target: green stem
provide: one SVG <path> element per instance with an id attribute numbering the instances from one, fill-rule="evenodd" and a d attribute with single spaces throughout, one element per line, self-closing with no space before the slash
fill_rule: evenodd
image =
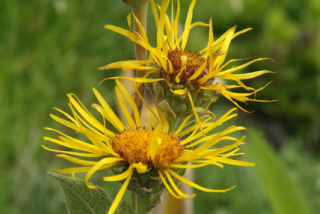
<path id="1" fill-rule="evenodd" d="M 135 193 L 131 191 L 131 204 L 133 209 L 136 209 L 136 194 Z"/>
<path id="2" fill-rule="evenodd" d="M 148 0 L 124 0 L 122 1 L 132 6 L 132 9 L 134 14 L 140 22 L 144 30 L 146 30 L 146 22 Z M 146 49 L 141 46 L 137 44 L 135 44 L 136 61 L 137 60 L 146 60 L 147 56 Z M 142 101 L 138 95 L 139 94 L 135 93 L 133 98 L 138 108 L 139 112 L 141 112 L 142 105 Z M 144 77 L 143 76 L 145 75 L 145 71 L 140 71 L 136 70 L 134 75 L 138 78 Z M 141 84 L 138 89 L 139 93 L 143 96 L 144 96 L 145 87 L 144 84 Z M 140 34 L 142 34 L 139 29 L 138 25 L 134 20 L 134 30 Z"/>
<path id="3" fill-rule="evenodd" d="M 146 30 L 147 5 L 149 0 L 121 0 L 125 3 L 132 6 L 132 9 L 134 14 L 140 22 L 144 30 Z M 151 202 L 151 195 L 149 196 L 142 196 L 131 192 L 131 198 L 132 208 L 136 210 L 136 214 L 144 214 L 149 212 L 147 211 L 150 206 Z M 135 44 L 136 61 L 137 60 L 146 60 L 147 56 L 146 49 L 141 46 L 137 44 Z M 142 100 L 140 98 L 137 93 L 135 93 L 133 98 L 136 105 L 141 115 L 142 104 Z M 135 76 L 139 78 L 143 77 L 145 75 L 145 71 L 140 71 L 136 70 L 135 72 Z M 138 89 L 139 93 L 144 97 L 145 85 L 141 84 Z M 134 30 L 140 34 L 142 34 L 135 20 L 134 21 Z M 135 119 L 134 114 L 134 112 L 132 112 L 132 118 Z"/>
<path id="4" fill-rule="evenodd" d="M 135 211 L 136 209 L 136 214 L 145 214 L 149 213 L 150 210 L 149 209 L 150 205 L 152 201 L 152 196 L 151 194 L 145 195 L 136 194 L 136 206 Z"/>

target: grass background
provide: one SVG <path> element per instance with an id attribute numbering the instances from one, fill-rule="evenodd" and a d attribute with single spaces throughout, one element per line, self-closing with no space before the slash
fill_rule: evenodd
<path id="1" fill-rule="evenodd" d="M 221 35 L 229 28 L 236 25 L 238 30 L 253 26 L 253 30 L 233 40 L 227 58 L 269 57 L 277 62 L 261 62 L 250 66 L 247 71 L 268 69 L 279 73 L 261 77 L 253 81 L 248 81 L 249 86 L 260 87 L 270 80 L 275 81 L 259 94 L 258 98 L 280 100 L 275 103 L 251 103 L 246 109 L 255 109 L 255 113 L 249 114 L 239 112 L 238 120 L 233 122 L 239 125 L 246 124 L 248 137 L 247 144 L 243 147 L 248 154 L 246 159 L 256 162 L 257 166 L 253 168 L 230 166 L 222 170 L 210 167 L 196 172 L 195 181 L 207 187 L 227 187 L 237 184 L 237 189 L 225 194 L 214 194 L 199 192 L 195 200 L 195 213 L 231 214 L 236 213 L 301 213 L 298 208 L 290 211 L 290 207 L 299 207 L 306 212 L 318 213 L 320 209 L 320 173 L 319 154 L 320 142 L 319 138 L 320 124 L 320 4 L 318 0 L 279 1 L 231 0 L 225 1 L 211 0 L 197 2 L 193 20 L 207 22 L 212 14 L 215 37 Z M 48 117 L 54 106 L 67 111 L 67 93 L 75 93 L 88 106 L 95 101 L 91 88 L 96 87 L 114 107 L 113 90 L 114 86 L 112 81 L 99 84 L 102 79 L 119 73 L 119 71 L 100 72 L 96 68 L 111 62 L 134 58 L 133 44 L 125 38 L 102 28 L 107 23 L 127 28 L 126 15 L 130 12 L 130 8 L 119 1 L 108 1 L 34 0 L 30 1 L 18 0 L 11 1 L 0 0 L 0 180 L 0 209 L 2 213 L 20 214 L 47 213 L 66 213 L 63 196 L 56 182 L 45 173 L 53 168 L 65 167 L 68 162 L 55 158 L 53 153 L 43 150 L 40 145 L 44 143 L 43 136 L 52 134 L 43 130 L 45 126 L 64 129 Z M 193 51 L 200 51 L 207 43 L 207 31 L 199 28 L 191 33 L 187 48 Z M 222 98 L 214 107 L 216 112 L 224 112 L 232 106 Z M 155 32 L 154 23 L 150 11 L 148 33 L 152 39 Z M 113 196 L 120 186 L 101 183 Z M 186 14 L 190 1 L 182 1 L 182 15 Z"/>

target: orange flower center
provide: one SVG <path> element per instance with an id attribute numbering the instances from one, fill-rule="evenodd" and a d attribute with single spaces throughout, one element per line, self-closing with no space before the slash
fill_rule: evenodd
<path id="1" fill-rule="evenodd" d="M 180 81 L 183 84 L 196 72 L 205 61 L 205 58 L 199 55 L 199 53 L 195 54 L 189 51 L 185 51 L 178 49 L 174 49 L 176 50 L 169 50 L 168 53 L 168 59 L 171 61 L 173 69 L 173 73 L 168 75 L 172 81 L 173 80 L 175 79 L 177 75 L 179 75 Z M 190 82 L 192 83 L 197 83 L 197 80 L 207 75 L 210 65 L 208 62 L 207 64 L 200 75 L 195 79 Z"/>
<path id="2" fill-rule="evenodd" d="M 148 152 L 151 136 L 153 131 L 148 128 L 140 127 L 134 130 L 126 129 L 120 133 L 119 133 L 112 139 L 111 145 L 116 153 L 118 153 L 122 158 L 126 159 L 129 164 L 140 163 L 155 167 L 156 168 L 162 170 L 169 168 L 171 164 L 175 159 L 183 154 L 183 148 L 180 143 L 180 139 L 176 138 L 171 135 L 164 133 L 160 132 L 157 137 L 161 139 L 161 143 L 159 146 L 156 155 L 153 161 L 149 155 L 148 157 Z"/>

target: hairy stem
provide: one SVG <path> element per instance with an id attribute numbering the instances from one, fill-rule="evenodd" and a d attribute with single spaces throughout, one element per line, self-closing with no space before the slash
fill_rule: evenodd
<path id="1" fill-rule="evenodd" d="M 135 15 L 140 22 L 145 31 L 146 29 L 146 21 L 148 0 L 127 0 L 127 2 L 126 3 L 131 5 L 133 10 L 134 15 Z M 135 47 L 136 59 L 139 60 L 146 60 L 147 56 L 145 48 L 141 47 L 140 45 L 136 44 Z M 138 95 L 139 94 L 135 93 L 133 98 L 138 108 L 139 112 L 141 112 L 142 105 L 142 101 Z M 145 71 L 140 71 L 136 70 L 135 72 L 135 76 L 140 78 L 144 76 L 145 75 Z M 138 90 L 141 95 L 144 96 L 144 92 L 145 88 L 144 84 L 140 84 Z M 136 32 L 141 33 L 139 28 L 138 25 L 134 19 L 134 28 Z"/>
<path id="2" fill-rule="evenodd" d="M 152 196 L 151 194 L 147 195 L 144 195 L 136 194 L 137 199 L 136 202 L 136 209 L 135 209 L 137 214 L 145 214 L 149 213 L 150 210 L 149 209 L 150 205 L 152 201 Z"/>

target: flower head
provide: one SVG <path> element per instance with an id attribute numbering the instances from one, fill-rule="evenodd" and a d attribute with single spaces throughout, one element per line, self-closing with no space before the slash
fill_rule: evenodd
<path id="1" fill-rule="evenodd" d="M 202 127 L 207 136 L 203 137 L 198 125 L 194 125 L 191 115 L 185 118 L 175 131 L 170 132 L 168 123 L 161 110 L 157 108 L 155 113 L 148 105 L 151 114 L 157 119 L 146 126 L 142 126 L 139 113 L 132 98 L 120 82 L 116 80 L 117 85 L 115 89 L 120 106 L 128 124 L 126 125 L 119 119 L 99 92 L 95 88 L 93 90 L 100 104 L 92 105 L 102 116 L 104 122 L 100 123 L 72 93 L 68 95 L 72 114 L 56 109 L 68 119 L 61 118 L 55 115 L 50 115 L 53 119 L 67 127 L 86 136 L 87 140 L 80 140 L 72 137 L 60 131 L 49 128 L 46 129 L 56 132 L 60 135 L 58 139 L 47 137 L 43 139 L 67 148 L 66 150 L 58 150 L 42 146 L 48 150 L 59 153 L 57 156 L 79 165 L 78 167 L 56 170 L 61 173 L 69 173 L 73 175 L 80 172 L 86 172 L 85 181 L 89 187 L 94 187 L 87 183 L 89 179 L 96 171 L 112 168 L 116 175 L 104 177 L 104 181 L 124 181 L 124 182 L 108 213 L 114 213 L 124 193 L 127 188 L 137 192 L 147 189 L 149 195 L 166 188 L 174 196 L 178 198 L 191 197 L 196 196 L 183 193 L 177 186 L 176 181 L 180 181 L 198 189 L 209 192 L 224 192 L 233 188 L 221 190 L 208 189 L 183 178 L 180 171 L 189 168 L 196 168 L 208 165 L 215 165 L 221 167 L 225 164 L 251 166 L 255 164 L 233 159 L 231 157 L 240 155 L 238 146 L 243 143 L 243 138 L 239 139 L 229 136 L 229 134 L 244 129 L 243 127 L 231 126 L 220 132 L 212 134 L 212 130 L 226 121 L 236 116 L 233 108 L 219 119 L 213 122 L 211 116 L 207 115 L 200 118 Z M 151 173 L 154 177 L 140 189 L 132 188 L 142 176 L 146 176 Z M 105 126 L 106 120 L 119 131 L 115 134 Z M 130 116 L 129 111 L 125 104 L 126 101 L 131 105 L 135 120 Z M 220 141 L 230 141 L 229 145 L 219 147 Z M 155 176 L 159 178 L 157 183 L 153 182 Z M 77 151 L 68 151 L 72 149 Z"/>
<path id="2" fill-rule="evenodd" d="M 245 111 L 237 102 L 245 103 L 248 101 L 269 102 L 268 101 L 255 99 L 256 93 L 264 88 L 256 89 L 246 86 L 242 80 L 252 79 L 263 74 L 271 72 L 266 70 L 257 71 L 248 73 L 237 74 L 235 73 L 257 61 L 266 60 L 266 58 L 259 58 L 231 68 L 227 68 L 228 65 L 241 60 L 235 59 L 225 62 L 231 40 L 240 35 L 252 29 L 250 28 L 235 32 L 236 26 L 232 27 L 220 37 L 214 40 L 211 17 L 208 24 L 201 22 L 192 23 L 192 18 L 196 0 L 192 0 L 188 12 L 184 26 L 183 32 L 179 35 L 178 30 L 180 11 L 180 2 L 177 0 L 176 11 L 174 16 L 174 9 L 172 0 L 172 7 L 171 18 L 166 13 L 170 4 L 170 0 L 162 0 L 161 5 L 157 5 L 151 0 L 151 5 L 157 29 L 157 45 L 154 47 L 149 43 L 147 35 L 144 29 L 140 27 L 140 33 L 131 29 L 132 16 L 139 27 L 141 24 L 134 14 L 129 14 L 128 19 L 130 30 L 123 29 L 112 25 L 106 25 L 105 28 L 109 29 L 125 36 L 132 41 L 148 50 L 149 54 L 149 60 L 145 61 L 134 60 L 111 63 L 100 68 L 102 70 L 118 68 L 125 70 L 135 69 L 148 72 L 145 78 L 137 78 L 117 77 L 131 80 L 139 82 L 147 82 L 151 79 L 157 79 L 160 83 L 148 86 L 155 101 L 169 118 L 174 112 L 173 116 L 178 117 L 183 117 L 193 111 L 198 122 L 197 113 L 201 107 L 205 106 L 211 101 L 216 99 L 216 92 L 220 93 L 239 108 Z M 194 53 L 185 50 L 191 29 L 198 26 L 208 27 L 209 31 L 207 46 L 199 52 Z M 248 92 L 243 93 L 231 91 L 240 88 L 244 89 Z M 223 80 L 232 80 L 233 84 L 226 84 Z M 174 103 L 176 99 L 176 95 L 180 96 L 178 104 Z"/>

